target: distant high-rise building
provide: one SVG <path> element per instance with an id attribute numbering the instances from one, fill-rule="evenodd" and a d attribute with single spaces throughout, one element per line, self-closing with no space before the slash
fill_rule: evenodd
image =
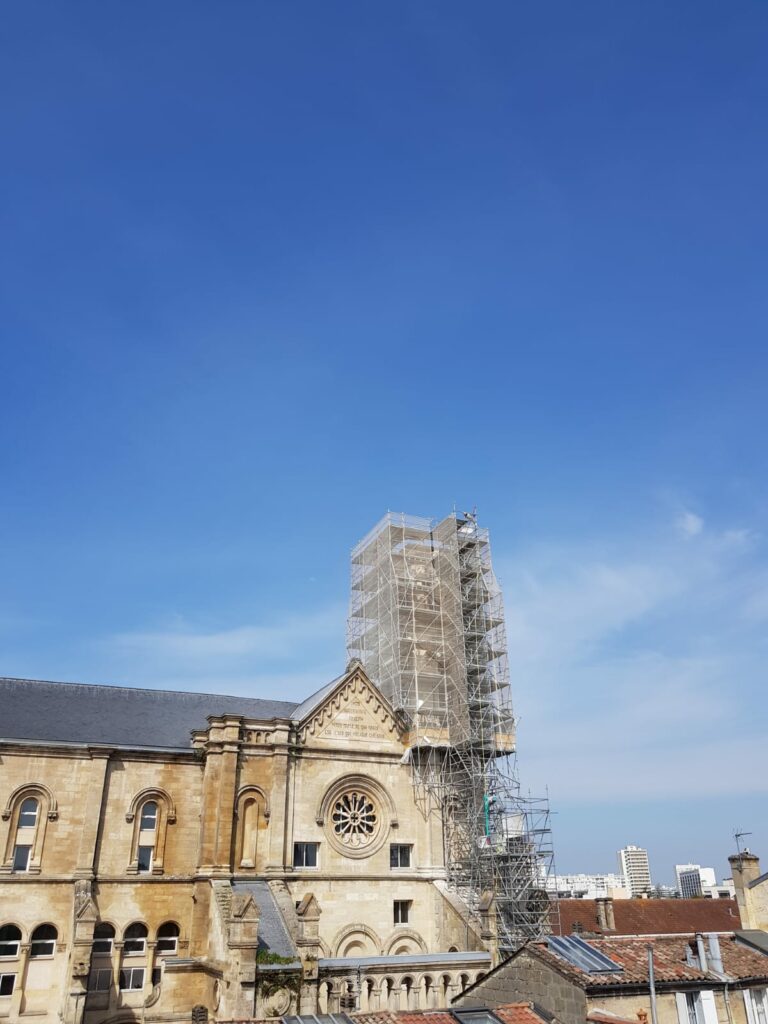
<path id="1" fill-rule="evenodd" d="M 649 891 L 652 886 L 648 855 L 647 850 L 633 845 L 629 845 L 618 852 L 619 869 L 626 879 L 626 883 L 631 895 L 635 896 Z"/>
<path id="2" fill-rule="evenodd" d="M 684 865 L 675 865 L 675 871 L 677 886 L 681 896 L 685 898 L 705 897 L 718 898 L 727 898 L 733 895 L 733 883 L 731 879 L 724 880 L 722 884 L 718 885 L 714 868 L 703 867 L 697 864 L 686 864 Z"/>
<path id="3" fill-rule="evenodd" d="M 551 875 L 547 884 L 549 892 L 557 894 L 558 898 L 576 899 L 574 898 L 593 899 L 610 897 L 618 899 L 625 898 L 629 895 L 623 875 L 610 873 L 602 874 L 593 874 L 582 873 L 578 874 Z"/>

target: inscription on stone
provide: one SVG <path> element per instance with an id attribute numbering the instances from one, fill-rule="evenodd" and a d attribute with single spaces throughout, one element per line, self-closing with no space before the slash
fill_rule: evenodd
<path id="1" fill-rule="evenodd" d="M 321 733 L 325 738 L 367 740 L 379 740 L 381 736 L 381 729 L 361 706 L 351 706 L 339 713 L 336 717 Z"/>

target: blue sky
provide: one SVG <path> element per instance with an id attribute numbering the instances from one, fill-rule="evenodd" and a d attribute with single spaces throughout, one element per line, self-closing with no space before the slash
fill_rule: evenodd
<path id="1" fill-rule="evenodd" d="M 550 789 L 560 870 L 611 870 L 620 844 L 647 845 L 657 877 L 669 880 L 674 862 L 700 861 L 725 874 L 735 826 L 755 832 L 751 846 L 768 861 L 765 667 L 768 660 L 767 297 L 768 175 L 768 7 L 763 3 L 388 3 L 46 4 L 30 1 L 7 6 L 0 48 L 0 112 L 2 116 L 0 318 L 0 673 L 11 675 L 301 697 L 343 667 L 349 548 L 387 508 L 434 516 L 476 504 L 491 532 L 506 599 L 522 775 L 533 790 Z"/>

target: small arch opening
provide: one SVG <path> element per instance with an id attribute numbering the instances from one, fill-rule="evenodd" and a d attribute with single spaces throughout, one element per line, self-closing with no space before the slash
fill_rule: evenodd
<path id="1" fill-rule="evenodd" d="M 33 932 L 31 937 L 30 952 L 30 958 L 53 956 L 55 952 L 56 942 L 58 935 L 57 929 L 52 924 L 44 924 L 37 927 Z"/>

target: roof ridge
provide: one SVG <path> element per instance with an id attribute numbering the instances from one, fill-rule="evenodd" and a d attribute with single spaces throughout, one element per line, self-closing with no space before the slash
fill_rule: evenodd
<path id="1" fill-rule="evenodd" d="M 127 686 L 118 684 L 96 683 L 86 683 L 78 681 L 48 680 L 23 677 L 12 677 L 0 676 L 0 683 L 6 682 L 15 683 L 30 683 L 55 686 L 65 686 L 80 687 L 92 689 L 103 689 L 118 690 L 130 693 L 148 693 L 171 694 L 185 696 L 210 697 L 214 698 L 221 697 L 237 700 L 260 700 L 271 703 L 280 703 L 298 707 L 301 702 L 278 700 L 267 697 L 252 697 L 241 694 L 229 694 L 192 690 L 179 690 L 151 687 Z"/>

